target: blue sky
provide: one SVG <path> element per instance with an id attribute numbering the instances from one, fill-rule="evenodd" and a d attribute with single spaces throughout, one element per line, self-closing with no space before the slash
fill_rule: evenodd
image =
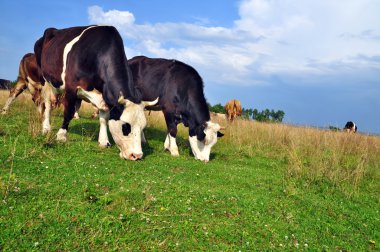
<path id="1" fill-rule="evenodd" d="M 196 68 L 204 80 L 206 97 L 211 104 L 222 103 L 234 98 L 241 100 L 244 107 L 262 109 L 266 108 L 285 111 L 285 123 L 321 127 L 333 126 L 342 127 L 349 119 L 357 123 L 360 132 L 380 134 L 380 14 L 380 2 L 376 0 L 319 1 L 299 0 L 277 0 L 207 1 L 203 0 L 183 1 L 155 0 L 93 1 L 25 1 L 1 0 L 0 5 L 0 78 L 16 80 L 19 61 L 25 53 L 32 52 L 34 43 L 48 27 L 62 28 L 92 24 L 105 24 L 117 26 L 124 40 L 126 53 L 128 58 L 138 55 L 178 59 Z"/>

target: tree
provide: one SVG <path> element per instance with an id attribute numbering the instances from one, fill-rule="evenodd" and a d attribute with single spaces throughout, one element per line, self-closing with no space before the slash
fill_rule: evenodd
<path id="1" fill-rule="evenodd" d="M 213 106 L 212 105 L 208 103 L 209 110 L 212 112 L 219 113 L 225 113 L 225 111 L 224 106 L 223 106 L 219 103 Z"/>

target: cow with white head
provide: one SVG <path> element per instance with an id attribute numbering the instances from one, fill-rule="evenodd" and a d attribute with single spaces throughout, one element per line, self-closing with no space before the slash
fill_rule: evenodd
<path id="1" fill-rule="evenodd" d="M 141 94 L 134 84 L 125 54 L 122 38 L 116 29 L 111 26 L 88 26 L 84 27 L 73 27 L 59 30 L 54 28 L 46 29 L 43 36 L 36 43 L 34 48 L 37 61 L 41 69 L 43 77 L 46 82 L 45 85 L 49 85 L 53 88 L 55 93 L 65 93 L 62 102 L 64 106 L 64 120 L 60 129 L 57 134 L 57 140 L 66 142 L 68 126 L 74 114 L 76 101 L 86 96 L 93 97 L 96 101 L 92 102 L 100 109 L 99 114 L 101 129 L 99 136 L 99 145 L 104 146 L 109 146 L 106 128 L 109 120 L 110 131 L 118 147 L 121 151 L 121 156 L 126 159 L 135 160 L 142 158 L 141 139 L 141 133 L 146 124 Z"/>
<path id="2" fill-rule="evenodd" d="M 164 114 L 168 131 L 164 144 L 164 148 L 170 152 L 172 156 L 179 156 L 179 151 L 176 143 L 177 127 L 178 123 L 182 123 L 189 128 L 189 140 L 191 148 L 195 158 L 205 162 L 209 162 L 211 149 L 217 141 L 217 138 L 224 135 L 219 132 L 220 128 L 219 124 L 211 122 L 210 114 L 203 91 L 203 83 L 202 79 L 195 69 L 188 65 L 176 60 L 158 59 L 153 59 L 142 56 L 132 58 L 128 61 L 134 81 L 135 86 L 141 90 L 143 100 L 153 100 L 159 97 L 158 103 Z"/>

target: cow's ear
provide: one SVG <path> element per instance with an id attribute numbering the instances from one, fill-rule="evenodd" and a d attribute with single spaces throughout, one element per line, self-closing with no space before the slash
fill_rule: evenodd
<path id="1" fill-rule="evenodd" d="M 223 137 L 225 135 L 219 131 L 217 131 L 217 137 Z"/>

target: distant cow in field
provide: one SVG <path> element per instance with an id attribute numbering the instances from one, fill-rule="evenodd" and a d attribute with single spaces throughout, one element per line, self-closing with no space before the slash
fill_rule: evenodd
<path id="1" fill-rule="evenodd" d="M 239 100 L 234 99 L 229 101 L 228 101 L 225 106 L 225 110 L 227 117 L 228 121 L 231 122 L 238 116 L 241 116 L 242 112 L 242 108 L 241 103 Z"/>
<path id="2" fill-rule="evenodd" d="M 6 90 L 10 89 L 10 86 L 12 82 L 9 80 L 4 79 L 0 79 L 0 90 Z"/>
<path id="3" fill-rule="evenodd" d="M 67 141 L 67 132 L 69 124 L 74 115 L 76 102 L 80 99 L 84 99 L 93 103 L 99 110 L 100 129 L 98 141 L 100 146 L 110 146 L 107 131 L 107 121 L 112 136 L 120 151 L 120 157 L 132 160 L 141 159 L 143 155 L 141 145 L 142 130 L 146 125 L 146 121 L 141 92 L 134 86 L 131 72 L 125 55 L 123 41 L 117 30 L 111 26 L 87 26 L 83 27 L 73 27 L 59 30 L 54 28 L 46 29 L 43 36 L 35 44 L 34 48 L 38 64 L 41 68 L 43 77 L 55 93 L 64 93 L 62 100 L 64 107 L 64 119 L 61 127 L 57 134 L 57 141 Z M 145 104 L 150 105 L 155 102 Z"/>
<path id="4" fill-rule="evenodd" d="M 357 126 L 354 122 L 350 121 L 348 121 L 345 126 L 344 129 L 347 132 L 352 133 L 356 133 L 357 131 Z"/>
<path id="5" fill-rule="evenodd" d="M 218 131 L 222 128 L 217 123 L 213 123 L 210 119 L 210 114 L 203 91 L 203 80 L 194 68 L 181 62 L 176 60 L 160 59 L 155 59 L 142 56 L 132 58 L 127 62 L 130 66 L 136 87 L 142 92 L 142 96 L 144 100 L 151 100 L 159 97 L 158 104 L 162 109 L 166 122 L 168 133 L 165 140 L 164 148 L 170 151 L 171 155 L 175 156 L 179 156 L 178 147 L 176 143 L 177 125 L 182 122 L 189 129 L 189 140 L 191 149 L 196 159 L 203 161 L 208 162 L 212 146 L 216 144 L 217 138 L 224 135 Z"/>

